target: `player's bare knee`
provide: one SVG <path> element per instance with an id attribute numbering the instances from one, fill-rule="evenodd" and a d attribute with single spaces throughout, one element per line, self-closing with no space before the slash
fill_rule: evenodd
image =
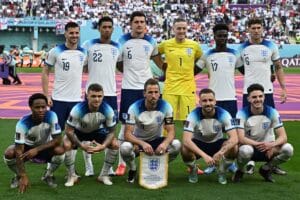
<path id="1" fill-rule="evenodd" d="M 64 150 L 65 152 L 68 151 L 72 150 L 72 143 L 68 140 L 64 140 L 63 145 Z"/>
<path id="2" fill-rule="evenodd" d="M 239 157 L 246 159 L 250 159 L 252 156 L 254 152 L 254 150 L 252 146 L 248 145 L 243 145 L 239 147 L 239 151 L 238 153 Z"/>
<path id="3" fill-rule="evenodd" d="M 8 159 L 12 159 L 15 158 L 15 146 L 14 145 L 10 145 L 5 151 L 4 154 L 4 158 Z"/>
<path id="4" fill-rule="evenodd" d="M 114 139 L 113 139 L 111 143 L 108 147 L 109 148 L 113 150 L 118 150 L 120 146 L 118 140 Z"/>
<path id="5" fill-rule="evenodd" d="M 186 162 L 192 161 L 195 160 L 195 156 L 191 151 L 190 152 L 187 148 L 183 147 L 181 149 L 181 156 L 183 161 Z"/>
<path id="6" fill-rule="evenodd" d="M 293 146 L 289 143 L 284 143 L 286 144 L 282 145 L 280 152 L 281 153 L 289 158 L 293 156 L 294 151 Z"/>
<path id="7" fill-rule="evenodd" d="M 65 152 L 65 150 L 63 146 L 59 146 L 55 148 L 54 151 L 54 155 L 63 155 Z"/>

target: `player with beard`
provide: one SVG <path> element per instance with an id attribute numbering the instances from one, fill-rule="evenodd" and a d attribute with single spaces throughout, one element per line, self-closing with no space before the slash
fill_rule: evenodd
<path id="1" fill-rule="evenodd" d="M 146 154 L 151 155 L 155 154 L 159 155 L 169 152 L 169 162 L 175 159 L 179 153 L 181 145 L 180 141 L 175 138 L 175 129 L 173 119 L 173 110 L 170 104 L 164 100 L 160 99 L 159 83 L 154 79 L 148 79 L 145 84 L 144 89 L 144 98 L 135 102 L 129 107 L 128 114 L 128 119 L 126 120 L 125 133 L 124 137 L 125 141 L 120 147 L 120 151 L 122 156 L 129 168 L 128 177 L 127 182 L 132 183 L 135 181 L 136 172 L 137 172 L 135 161 L 135 157 L 139 156 L 139 151 L 144 151 Z M 161 130 L 166 129 L 166 134 L 164 137 Z"/>
<path id="2" fill-rule="evenodd" d="M 201 107 L 194 109 L 188 116 L 184 126 L 182 154 L 182 158 L 186 165 L 192 169 L 189 175 L 189 182 L 194 183 L 198 182 L 196 159 L 203 158 L 205 162 L 208 166 L 217 166 L 218 176 L 218 181 L 221 185 L 227 183 L 225 172 L 227 168 L 235 157 L 237 150 L 238 137 L 236 132 L 235 121 L 231 116 L 228 111 L 216 106 L 215 92 L 210 89 L 202 89 L 199 94 L 199 102 Z M 228 139 L 223 132 L 223 130 L 227 133 Z"/>

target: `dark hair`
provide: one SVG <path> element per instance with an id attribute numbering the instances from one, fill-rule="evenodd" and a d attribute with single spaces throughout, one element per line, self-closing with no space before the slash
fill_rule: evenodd
<path id="1" fill-rule="evenodd" d="M 183 18 L 179 18 L 175 19 L 173 24 L 180 22 L 188 22 Z"/>
<path id="2" fill-rule="evenodd" d="M 263 26 L 263 22 L 261 18 L 255 17 L 251 18 L 250 18 L 247 24 L 248 28 L 249 27 L 254 24 L 259 24 Z"/>
<path id="3" fill-rule="evenodd" d="M 102 17 L 101 19 L 99 19 L 98 23 L 98 27 L 100 27 L 103 22 L 111 22 L 113 26 L 113 19 L 112 18 L 108 16 L 106 16 Z"/>
<path id="4" fill-rule="evenodd" d="M 46 103 L 47 104 L 48 104 L 48 100 L 46 96 L 44 94 L 40 93 L 35 93 L 33 94 L 29 97 L 28 104 L 30 107 L 32 106 L 34 101 L 38 99 L 44 99 Z"/>
<path id="5" fill-rule="evenodd" d="M 264 94 L 264 87 L 261 85 L 256 83 L 251 85 L 247 88 L 248 97 L 250 94 L 250 93 L 256 90 L 259 90 L 263 92 Z"/>
<path id="6" fill-rule="evenodd" d="M 65 31 L 66 31 L 70 28 L 76 28 L 80 26 L 75 22 L 68 22 L 65 26 Z"/>
<path id="7" fill-rule="evenodd" d="M 146 15 L 141 11 L 135 11 L 131 14 L 130 19 L 130 23 L 133 21 L 134 17 L 144 17 L 146 22 Z"/>
<path id="8" fill-rule="evenodd" d="M 103 91 L 103 88 L 100 84 L 94 83 L 90 85 L 89 85 L 88 89 L 88 93 L 90 91 L 94 91 L 99 92 Z"/>
<path id="9" fill-rule="evenodd" d="M 202 94 L 207 94 L 212 93 L 215 97 L 215 92 L 211 89 L 207 88 L 203 88 L 205 89 L 200 90 L 199 94 L 199 98 Z"/>
<path id="10" fill-rule="evenodd" d="M 159 84 L 157 80 L 152 78 L 151 78 L 147 80 L 144 85 L 144 90 L 145 92 L 149 84 L 150 85 L 157 85 L 159 88 Z"/>
<path id="11" fill-rule="evenodd" d="M 221 30 L 224 30 L 229 31 L 229 29 L 227 25 L 225 24 L 219 23 L 221 24 L 217 24 L 213 27 L 213 31 L 214 35 L 217 31 Z"/>

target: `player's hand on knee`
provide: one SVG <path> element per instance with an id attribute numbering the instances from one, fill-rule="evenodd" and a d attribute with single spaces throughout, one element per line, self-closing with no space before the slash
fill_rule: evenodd
<path id="1" fill-rule="evenodd" d="M 151 145 L 145 142 L 144 142 L 142 146 L 144 152 L 149 155 L 153 155 L 154 153 L 153 149 Z"/>
<path id="2" fill-rule="evenodd" d="M 213 155 L 213 160 L 214 158 L 215 163 L 219 163 L 222 158 L 223 158 L 224 154 L 220 152 L 217 152 L 217 153 Z"/>
<path id="3" fill-rule="evenodd" d="M 215 161 L 212 157 L 207 155 L 208 156 L 203 157 L 203 158 L 205 162 L 208 166 L 212 166 L 215 165 Z"/>
<path id="4" fill-rule="evenodd" d="M 30 159 L 34 157 L 38 154 L 38 152 L 36 148 L 32 148 L 34 149 L 31 149 L 27 151 L 20 156 L 21 159 L 24 160 Z"/>
<path id="5" fill-rule="evenodd" d="M 91 142 L 87 149 L 87 152 L 90 153 L 90 152 L 93 153 L 99 152 L 104 150 L 106 147 L 103 145 L 99 143 L 94 140 L 94 141 Z"/>
<path id="6" fill-rule="evenodd" d="M 157 155 L 161 155 L 166 153 L 167 147 L 164 143 L 162 143 L 156 148 L 155 153 Z"/>

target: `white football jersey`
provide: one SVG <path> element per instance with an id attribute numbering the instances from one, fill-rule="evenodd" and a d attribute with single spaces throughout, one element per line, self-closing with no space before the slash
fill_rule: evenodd
<path id="1" fill-rule="evenodd" d="M 218 52 L 214 49 L 209 50 L 195 63 L 200 69 L 207 68 L 209 72 L 209 85 L 208 87 L 214 91 L 216 96 L 216 100 L 219 101 L 236 100 L 235 78 L 234 77 L 235 72 L 235 68 L 241 67 L 242 65 L 239 58 L 239 53 L 235 49 L 227 48 L 226 52 Z"/>
<path id="2" fill-rule="evenodd" d="M 273 85 L 271 81 L 271 65 L 280 58 L 278 47 L 272 42 L 264 39 L 260 44 L 253 44 L 248 41 L 242 44 L 240 48 L 241 58 L 243 62 L 245 70 L 244 79 L 244 86 L 243 93 L 247 95 L 247 88 L 251 85 L 255 83 L 261 84 L 264 88 L 264 93 L 269 94 L 273 93 Z"/>
<path id="3" fill-rule="evenodd" d="M 87 101 L 85 101 L 77 104 L 73 107 L 68 118 L 67 123 L 70 126 L 82 133 L 86 133 L 86 134 L 101 130 L 102 129 L 108 129 L 113 128 L 116 124 L 116 118 L 115 114 L 113 110 L 107 103 L 103 102 L 102 103 L 99 108 L 97 112 L 90 112 Z"/>
<path id="4" fill-rule="evenodd" d="M 54 67 L 55 72 L 54 75 L 54 84 L 52 92 L 52 97 L 54 100 L 70 102 L 76 102 L 81 101 L 82 90 L 81 92 L 82 78 L 83 67 L 86 62 L 86 51 L 82 48 L 79 47 L 75 50 L 70 50 L 64 44 L 54 47 L 56 48 L 51 49 L 46 60 L 46 64 L 50 67 Z"/>
<path id="5" fill-rule="evenodd" d="M 16 126 L 15 141 L 16 144 L 26 144 L 26 145 L 35 147 L 46 143 L 50 140 L 51 136 L 53 136 L 61 134 L 61 128 L 59 125 L 57 115 L 52 111 L 47 111 L 45 115 L 44 120 L 39 124 L 35 124 L 32 119 L 32 114 L 24 116 L 23 118 L 18 121 Z"/>
<path id="6" fill-rule="evenodd" d="M 280 118 L 280 116 L 276 109 L 266 105 L 264 105 L 264 109 L 262 113 L 258 115 L 254 115 L 251 113 L 250 106 L 248 106 L 244 108 L 239 111 L 238 112 L 236 117 L 239 122 L 238 128 L 242 128 L 245 132 L 245 136 L 255 141 L 262 142 L 270 142 L 275 140 L 275 137 L 273 129 L 276 129 L 283 126 L 283 124 Z"/>
<path id="7" fill-rule="evenodd" d="M 148 79 L 153 77 L 150 66 L 150 58 L 158 54 L 157 44 L 154 38 L 148 35 L 146 35 L 141 39 L 132 38 L 131 34 L 129 33 L 122 36 L 119 40 L 122 50 L 123 72 L 122 89 L 133 89 L 138 90 L 144 88 L 144 84 Z"/>
<path id="8" fill-rule="evenodd" d="M 215 116 L 212 118 L 205 118 L 202 113 L 202 108 L 200 107 L 197 108 L 192 111 L 188 116 L 184 126 L 184 131 L 192 132 L 193 134 L 193 138 L 206 143 L 211 143 L 215 142 L 220 139 L 224 138 L 225 136 L 223 133 L 223 131 L 227 132 L 228 131 L 236 128 L 235 119 L 232 119 L 230 113 L 220 107 L 216 106 L 215 109 Z"/>
<path id="9" fill-rule="evenodd" d="M 120 45 L 112 40 L 109 44 L 105 44 L 101 43 L 100 39 L 93 39 L 86 42 L 81 46 L 87 50 L 88 62 L 88 80 L 86 86 L 86 91 L 91 83 L 98 83 L 103 87 L 105 96 L 116 96 L 116 77 L 115 79 L 116 73 L 116 66 L 117 62 L 121 59 L 120 56 Z"/>
<path id="10" fill-rule="evenodd" d="M 158 100 L 156 109 L 152 111 L 147 111 L 145 104 L 145 100 L 141 99 L 132 104 L 128 110 L 126 124 L 136 125 L 133 134 L 138 138 L 145 141 L 151 141 L 157 138 L 162 136 L 162 132 L 164 124 L 173 124 L 173 110 L 171 105 L 167 102 L 162 99 Z"/>

